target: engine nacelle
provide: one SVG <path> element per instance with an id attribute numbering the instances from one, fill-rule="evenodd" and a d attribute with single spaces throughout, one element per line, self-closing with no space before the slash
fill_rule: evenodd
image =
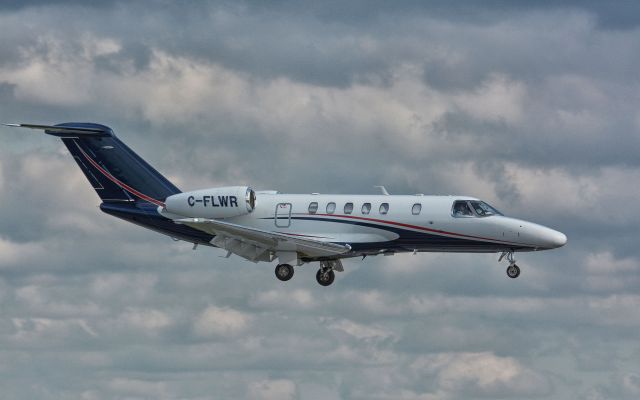
<path id="1" fill-rule="evenodd" d="M 234 217 L 251 213 L 255 207 L 255 202 L 256 198 L 255 193 L 250 187 L 244 186 L 239 186 L 235 187 L 225 187 L 205 189 L 181 193 L 170 196 L 165 200 L 165 208 L 167 212 L 195 218 L 225 218 Z"/>

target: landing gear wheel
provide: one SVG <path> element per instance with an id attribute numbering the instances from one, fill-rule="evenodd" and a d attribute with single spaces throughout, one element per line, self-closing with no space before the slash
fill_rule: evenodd
<path id="1" fill-rule="evenodd" d="M 515 264 L 513 264 L 509 266 L 506 271 L 508 276 L 513 279 L 517 278 L 520 274 L 520 268 Z"/>
<path id="2" fill-rule="evenodd" d="M 319 284 L 323 286 L 328 286 L 332 284 L 335 278 L 335 274 L 333 270 L 329 269 L 327 270 L 319 269 L 316 275 L 316 279 Z"/>
<path id="3" fill-rule="evenodd" d="M 291 279 L 293 277 L 294 273 L 294 269 L 291 265 L 287 264 L 280 264 L 276 266 L 275 270 L 275 274 L 278 279 L 282 281 L 287 281 Z"/>

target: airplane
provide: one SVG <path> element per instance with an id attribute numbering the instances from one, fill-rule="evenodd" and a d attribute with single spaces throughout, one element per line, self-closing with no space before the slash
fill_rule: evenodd
<path id="1" fill-rule="evenodd" d="M 200 244 L 227 250 L 226 258 L 233 254 L 255 263 L 276 261 L 275 274 L 280 281 L 288 281 L 294 276 L 294 266 L 318 262 L 317 281 L 322 287 L 334 283 L 335 273 L 345 271 L 341 259 L 403 253 L 440 252 L 473 253 L 500 253 L 499 262 L 506 258 L 508 278 L 516 278 L 521 274 L 513 253 L 554 249 L 566 244 L 567 238 L 563 233 L 534 223 L 506 216 L 484 201 L 470 196 L 391 195 L 382 187 L 379 195 L 317 194 L 286 194 L 271 190 L 255 191 L 249 186 L 217 187 L 183 192 L 118 139 L 111 128 L 97 123 L 65 123 L 57 125 L 3 124 L 12 127 L 36 129 L 61 139 L 102 201 L 99 207 L 103 212 L 146 228 L 192 244 L 194 249 Z"/>

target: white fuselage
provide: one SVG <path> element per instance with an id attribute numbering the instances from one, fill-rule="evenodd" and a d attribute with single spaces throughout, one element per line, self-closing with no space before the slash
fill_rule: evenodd
<path id="1" fill-rule="evenodd" d="M 229 222 L 262 230 L 328 242 L 348 244 L 353 250 L 344 257 L 372 254 L 403 252 L 485 252 L 545 250 L 562 246 L 566 243 L 566 236 L 558 231 L 533 223 L 500 215 L 481 216 L 453 216 L 452 207 L 455 201 L 476 199 L 465 196 L 382 195 L 284 194 L 269 192 L 256 192 L 255 207 L 251 213 L 224 219 Z"/>

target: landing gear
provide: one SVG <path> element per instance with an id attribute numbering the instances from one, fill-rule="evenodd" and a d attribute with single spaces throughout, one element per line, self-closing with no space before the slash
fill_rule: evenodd
<path id="1" fill-rule="evenodd" d="M 316 279 L 319 284 L 323 286 L 328 286 L 332 284 L 335 278 L 335 274 L 333 270 L 334 269 L 326 268 L 320 268 L 317 273 L 316 275 Z"/>
<path id="2" fill-rule="evenodd" d="M 343 272 L 344 270 L 341 260 L 336 259 L 334 260 L 326 260 L 320 262 L 320 268 L 316 275 L 316 279 L 319 284 L 323 286 L 327 286 L 331 285 L 334 281 L 335 277 L 335 272 L 333 271 Z"/>
<path id="3" fill-rule="evenodd" d="M 286 281 L 290 280 L 293 277 L 294 273 L 294 267 L 288 264 L 278 264 L 275 269 L 275 274 L 278 279 L 282 281 Z"/>
<path id="4" fill-rule="evenodd" d="M 340 260 L 326 260 L 324 261 L 320 261 L 320 267 L 316 275 L 316 279 L 319 284 L 323 286 L 329 286 L 335 281 L 335 271 L 344 271 L 342 264 Z M 282 281 L 288 281 L 294 276 L 294 266 L 284 262 L 275 266 L 275 274 L 278 279 Z"/>
<path id="5" fill-rule="evenodd" d="M 517 278 L 520 274 L 520 268 L 516 265 L 516 261 L 513 254 L 513 251 L 507 251 L 502 253 L 499 259 L 499 263 L 502 259 L 506 257 L 509 262 L 509 265 L 506 270 L 507 274 L 508 277 L 513 279 Z"/>
<path id="6" fill-rule="evenodd" d="M 509 265 L 506 271 L 508 276 L 513 279 L 517 278 L 520 274 L 520 268 L 515 264 L 511 264 L 513 265 Z"/>

